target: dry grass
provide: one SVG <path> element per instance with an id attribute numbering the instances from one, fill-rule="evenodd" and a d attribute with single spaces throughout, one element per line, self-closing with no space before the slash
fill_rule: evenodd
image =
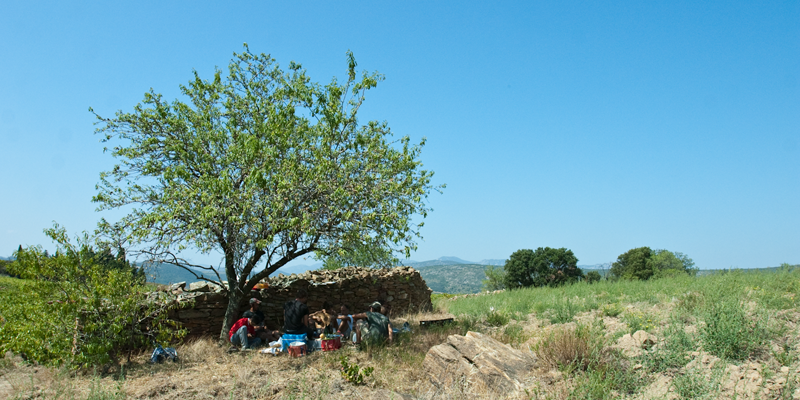
<path id="1" fill-rule="evenodd" d="M 14 391 L 5 395 L 1 390 L 0 398 L 8 397 L 22 399 L 46 398 L 51 399 L 172 399 L 176 397 L 198 399 L 235 398 L 280 399 L 313 398 L 391 398 L 390 391 L 397 391 L 419 397 L 430 397 L 436 392 L 421 367 L 426 353 L 433 346 L 445 342 L 448 335 L 465 333 L 462 326 L 455 324 L 423 330 L 418 328 L 418 320 L 449 318 L 449 315 L 426 313 L 393 318 L 393 323 L 400 326 L 407 321 L 415 330 L 412 341 L 409 336 L 400 336 L 393 345 L 358 350 L 352 345 L 335 352 L 316 352 L 302 358 L 290 358 L 285 355 L 276 356 L 254 352 L 227 353 L 228 346 L 220 346 L 215 339 L 208 338 L 194 339 L 177 347 L 179 362 L 153 365 L 149 363 L 149 351 L 133 356 L 132 361 L 102 377 L 89 370 L 81 373 L 64 373 L 54 369 L 28 365 L 20 359 L 6 360 L 0 367 L 0 390 L 6 380 Z M 342 355 L 349 356 L 350 362 L 365 367 L 373 367 L 375 371 L 364 386 L 356 387 L 343 380 L 339 371 L 339 362 Z M 440 391 L 436 398 L 443 398 Z"/>
<path id="2" fill-rule="evenodd" d="M 603 347 L 602 335 L 597 335 L 591 325 L 581 325 L 569 324 L 557 327 L 535 345 L 533 349 L 537 354 L 544 365 L 559 369 L 576 369 L 585 370 L 591 365 L 601 364 L 605 355 Z"/>

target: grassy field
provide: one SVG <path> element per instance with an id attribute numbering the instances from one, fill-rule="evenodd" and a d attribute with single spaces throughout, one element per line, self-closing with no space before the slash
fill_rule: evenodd
<path id="1" fill-rule="evenodd" d="M 479 295 L 434 297 L 434 314 L 392 316 L 394 323 L 410 322 L 413 327 L 420 319 L 455 316 L 456 324 L 424 331 L 420 329 L 390 346 L 363 350 L 348 348 L 332 353 L 314 353 L 300 360 L 254 353 L 229 354 L 210 339 L 177 345 L 180 362 L 157 365 L 148 365 L 145 351 L 128 364 L 113 369 L 105 376 L 92 371 L 67 371 L 36 366 L 8 353 L 0 365 L 0 398 L 126 399 L 221 398 L 315 399 L 320 398 L 398 398 L 396 392 L 423 399 L 497 398 L 490 394 L 471 391 L 469 387 L 436 387 L 422 366 L 426 352 L 449 335 L 480 331 L 523 351 L 535 352 L 538 361 L 521 393 L 508 393 L 507 398 L 566 399 L 675 399 L 679 398 L 774 399 L 800 398 L 800 354 L 798 294 L 800 290 L 800 270 L 769 273 L 731 272 L 699 277 L 683 277 L 640 282 L 616 282 L 582 283 L 566 287 L 526 289 Z M 340 372 L 341 356 L 347 356 L 349 364 L 375 368 L 359 387 L 345 379 Z M 633 335 L 651 338 L 647 343 L 635 342 Z M 11 285 L 0 279 L 0 286 L 7 290 Z"/>

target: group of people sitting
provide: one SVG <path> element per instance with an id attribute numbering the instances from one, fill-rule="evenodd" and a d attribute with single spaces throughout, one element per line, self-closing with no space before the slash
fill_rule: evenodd
<path id="1" fill-rule="evenodd" d="M 295 300 L 284 303 L 284 320 L 283 333 L 291 335 L 305 335 L 309 339 L 317 338 L 322 334 L 340 334 L 344 338 L 353 338 L 354 343 L 380 343 L 393 341 L 393 330 L 388 315 L 390 311 L 389 307 L 376 301 L 370 305 L 369 311 L 351 315 L 348 305 L 342 304 L 337 312 L 331 303 L 325 302 L 322 310 L 311 314 L 307 305 L 308 295 L 304 289 L 299 289 Z M 272 330 L 267 327 L 264 313 L 260 309 L 261 301 L 253 297 L 250 301 L 250 309 L 244 313 L 242 318 L 236 321 L 229 331 L 229 340 L 232 346 L 229 351 L 247 350 L 258 347 L 263 343 L 271 343 L 279 340 L 282 335 L 278 330 Z"/>

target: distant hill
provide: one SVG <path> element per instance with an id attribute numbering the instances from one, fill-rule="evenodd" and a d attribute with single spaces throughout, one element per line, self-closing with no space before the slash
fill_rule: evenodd
<path id="1" fill-rule="evenodd" d="M 465 260 L 455 257 L 440 257 L 439 259 L 433 260 L 418 262 L 411 260 L 401 260 L 400 265 L 406 266 L 410 266 L 416 269 L 420 269 L 425 268 L 432 266 L 464 265 L 478 265 L 479 263 L 474 262 Z"/>
<path id="2" fill-rule="evenodd" d="M 418 269 L 422 277 L 430 288 L 435 292 L 448 293 L 476 293 L 480 292 L 485 273 L 486 265 L 468 264 L 456 264 L 454 265 L 429 265 L 423 268 Z"/>
<path id="3" fill-rule="evenodd" d="M 506 260 L 504 259 L 485 259 L 480 261 L 476 264 L 485 265 L 501 266 L 505 265 Z"/>
<path id="4" fill-rule="evenodd" d="M 189 272 L 182 268 L 169 264 L 156 264 L 146 269 L 145 273 L 149 282 L 161 284 L 170 284 L 184 281 L 188 283 L 194 282 L 198 280 Z M 293 273 L 301 273 L 310 270 L 314 270 L 319 268 L 323 265 L 320 263 L 309 265 L 299 265 L 283 267 L 270 276 L 275 276 L 281 273 L 285 275 L 289 275 Z M 202 274 L 211 279 L 216 279 L 215 275 L 209 271 L 198 270 L 198 275 Z M 225 279 L 224 272 L 219 274 Z"/>

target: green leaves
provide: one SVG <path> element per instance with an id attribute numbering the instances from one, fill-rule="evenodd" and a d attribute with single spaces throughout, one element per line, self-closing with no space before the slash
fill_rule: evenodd
<path id="1" fill-rule="evenodd" d="M 125 259 L 125 251 L 119 250 L 114 255 L 107 244 L 93 243 L 86 233 L 77 239 L 77 245 L 71 242 L 65 230 L 56 225 L 44 231 L 57 244 L 57 252 L 52 256 L 38 246 L 19 250 L 15 253 L 16 260 L 8 269 L 26 279 L 14 281 L 15 291 L 0 291 L 0 310 L 7 323 L 0 325 L 0 351 L 24 352 L 29 359 L 48 364 L 68 364 L 72 366 L 101 365 L 113 361 L 119 353 L 156 341 L 165 341 L 181 333 L 172 322 L 166 320 L 166 311 L 175 305 L 169 299 L 149 298 L 141 270 L 130 265 Z"/>
<path id="2" fill-rule="evenodd" d="M 114 226 L 145 253 L 156 260 L 189 265 L 176 254 L 188 245 L 207 253 L 216 252 L 225 255 L 222 267 L 229 282 L 238 282 L 237 291 L 242 292 L 289 261 L 309 253 L 338 254 L 340 249 L 347 253 L 361 246 L 375 244 L 388 251 L 414 249 L 421 225 L 411 225 L 411 214 L 427 215 L 426 195 L 442 188 L 431 185 L 432 172 L 424 170 L 419 159 L 422 143 L 412 146 L 407 136 L 395 141 L 387 122 L 359 123 L 357 115 L 368 91 L 384 78 L 376 73 L 357 74 L 353 52 L 347 52 L 347 81 L 341 84 L 334 78 L 326 85 L 314 84 L 299 64 L 292 62 L 286 72 L 268 55 L 251 53 L 245 45 L 245 52 L 233 56 L 225 75 L 217 70 L 212 80 L 202 80 L 197 73 L 181 90 L 188 101 L 166 102 L 152 89 L 130 113 L 118 112 L 113 119 L 98 117 L 98 132 L 117 145 L 112 153 L 119 163 L 113 170 L 103 173 L 94 199 L 102 209 L 129 207 L 133 210 Z"/>
<path id="3" fill-rule="evenodd" d="M 694 267 L 694 263 L 691 258 L 684 254 L 679 252 L 673 252 L 666 250 L 651 250 L 648 246 L 632 249 L 618 257 L 617 261 L 613 263 L 610 272 L 612 276 L 625 279 L 644 280 L 649 279 L 652 277 L 658 278 L 686 274 L 694 275 L 698 271 Z"/>
<path id="4" fill-rule="evenodd" d="M 525 249 L 514 252 L 505 263 L 505 285 L 510 288 L 525 287 L 556 286 L 577 281 L 584 274 L 577 266 L 577 259 L 571 250 L 564 248 L 557 249 L 546 247 L 534 250 Z"/>

